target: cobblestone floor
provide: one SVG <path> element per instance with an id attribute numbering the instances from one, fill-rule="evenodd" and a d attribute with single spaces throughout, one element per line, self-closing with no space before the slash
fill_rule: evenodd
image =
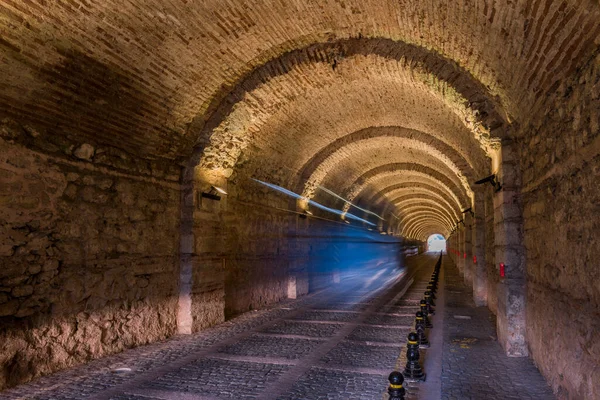
<path id="1" fill-rule="evenodd" d="M 65 400 L 69 399 L 160 400 L 272 399 L 283 400 L 370 400 L 386 398 L 387 375 L 395 368 L 400 370 L 404 367 L 406 338 L 437 257 L 430 254 L 408 258 L 410 276 L 401 274 L 395 267 L 385 266 L 343 279 L 341 283 L 327 290 L 296 300 L 285 301 L 265 310 L 247 313 L 223 324 L 193 335 L 175 337 L 166 341 L 134 349 L 37 380 L 31 383 L 0 393 L 0 400 Z M 444 288 L 443 333 L 439 332 L 440 349 L 430 349 L 422 352 L 425 358 L 438 354 L 441 366 L 441 398 L 445 400 L 542 399 L 555 398 L 530 359 L 507 358 L 496 340 L 494 316 L 484 307 L 475 307 L 470 292 L 450 260 L 444 256 Z M 427 383 L 407 383 L 407 400 L 433 400 Z M 115 369 L 126 367 L 132 371 L 118 373 Z M 472 319 L 455 319 L 455 315 L 468 316 Z M 371 278 L 385 268 L 375 281 Z"/>
<path id="2" fill-rule="evenodd" d="M 394 369 L 414 317 L 416 306 L 437 258 L 428 254 L 409 258 L 410 276 L 390 265 L 351 275 L 334 287 L 298 300 L 286 301 L 266 310 L 247 313 L 223 324 L 194 335 L 176 337 L 166 341 L 134 349 L 40 379 L 28 384 L 0 393 L 0 399 L 56 400 L 69 399 L 155 400 L 162 399 L 336 399 L 381 399 L 387 388 L 387 375 Z M 116 372 L 116 368 L 130 368 L 130 372 Z M 416 281 L 409 287 L 412 277 Z"/>
<path id="3" fill-rule="evenodd" d="M 505 355 L 496 338 L 495 317 L 487 307 L 476 307 L 472 300 L 472 291 L 465 284 L 456 267 L 448 258 L 444 256 L 445 290 L 444 339 L 442 369 L 442 400 L 454 400 L 525 399 L 529 400 L 554 399 L 554 395 L 542 376 L 529 358 L 510 358 Z M 464 316 L 472 319 L 458 319 L 454 316 Z"/>

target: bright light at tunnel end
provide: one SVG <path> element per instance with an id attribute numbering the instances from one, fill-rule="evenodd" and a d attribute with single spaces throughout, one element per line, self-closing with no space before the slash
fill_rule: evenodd
<path id="1" fill-rule="evenodd" d="M 427 240 L 427 247 L 428 251 L 435 252 L 445 251 L 446 249 L 446 239 L 440 234 L 431 234 Z"/>

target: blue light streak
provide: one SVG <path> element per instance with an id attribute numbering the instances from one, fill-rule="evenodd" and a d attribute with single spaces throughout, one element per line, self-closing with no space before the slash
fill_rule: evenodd
<path id="1" fill-rule="evenodd" d="M 343 211 L 335 209 L 328 207 L 295 193 L 289 190 L 274 184 L 268 183 L 257 179 L 253 179 L 253 180 L 281 193 L 285 194 L 293 198 L 303 200 L 307 202 L 310 205 L 328 212 L 338 215 L 343 216 L 347 218 L 365 223 L 371 226 L 376 226 L 376 224 L 347 212 L 345 214 Z M 375 215 L 377 214 L 371 213 Z"/>
<path id="2" fill-rule="evenodd" d="M 347 203 L 351 206 L 356 208 L 366 213 L 373 215 L 381 220 L 385 220 L 382 217 L 375 213 L 371 211 L 362 208 L 354 204 L 348 200 L 342 197 L 330 190 L 322 186 L 318 186 L 318 188 L 335 197 Z"/>

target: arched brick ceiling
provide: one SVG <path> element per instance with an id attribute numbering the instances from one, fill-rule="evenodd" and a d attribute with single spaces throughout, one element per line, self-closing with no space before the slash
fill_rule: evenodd
<path id="1" fill-rule="evenodd" d="M 446 175 L 437 170 L 417 162 L 413 161 L 412 163 L 399 163 L 383 164 L 368 170 L 356 178 L 347 180 L 342 196 L 350 201 L 352 201 L 366 188 L 371 184 L 377 183 L 380 187 L 384 187 L 389 184 L 385 182 L 396 183 L 398 178 L 406 171 L 410 171 L 412 176 L 418 176 L 423 177 L 425 181 L 433 179 L 438 182 L 438 185 L 448 192 L 461 207 L 465 207 L 471 203 L 470 198 L 464 188 L 455 182 L 456 178 L 453 180 L 450 174 Z"/>
<path id="2" fill-rule="evenodd" d="M 143 158 L 164 158 L 184 163 L 196 148 L 188 167 L 196 164 L 234 179 L 238 169 L 249 177 L 262 173 L 289 187 L 313 187 L 321 182 L 350 200 L 367 198 L 391 213 L 406 211 L 407 229 L 423 234 L 425 228 L 448 229 L 441 213 L 448 207 L 440 198 L 437 213 L 395 205 L 385 191 L 410 172 L 418 185 L 434 185 L 455 209 L 472 205 L 472 180 L 489 172 L 487 154 L 497 138 L 510 131 L 512 122 L 523 123 L 559 81 L 592 55 L 600 37 L 599 10 L 596 0 L 476 1 L 468 5 L 456 2 L 324 0 L 319 2 L 231 1 L 212 0 L 188 3 L 143 1 L 53 2 L 33 0 L 26 2 L 4 2 L 0 24 L 3 85 L 0 91 L 0 116 L 26 121 L 44 135 L 63 137 L 74 143 L 87 142 L 117 147 Z"/>
<path id="3" fill-rule="evenodd" d="M 433 203 L 426 201 L 418 201 L 407 204 L 397 205 L 400 213 L 399 217 L 400 217 L 399 221 L 402 225 L 406 225 L 408 221 L 410 221 L 420 215 L 427 213 L 432 213 L 445 222 L 448 227 L 454 226 L 456 222 L 453 218 L 435 203 Z"/>
<path id="4" fill-rule="evenodd" d="M 410 138 L 392 136 L 390 137 L 375 137 L 351 143 L 343 147 L 323 160 L 304 181 L 303 195 L 308 198 L 312 197 L 317 187 L 322 184 L 326 176 L 342 168 L 349 178 L 349 170 L 362 171 L 366 166 L 371 165 L 375 162 L 380 163 L 384 160 L 388 162 L 407 162 L 418 161 L 423 164 L 447 173 L 452 177 L 458 177 L 454 181 L 464 187 L 466 191 L 470 190 L 469 182 L 457 165 L 445 154 L 428 143 Z M 468 171 L 470 181 L 474 180 L 472 171 Z M 361 163 L 354 167 L 353 163 Z"/>
<path id="5" fill-rule="evenodd" d="M 416 191 L 425 190 L 429 193 L 434 193 L 441 198 L 437 203 L 442 207 L 447 203 L 457 216 L 464 207 L 462 201 L 469 201 L 466 199 L 460 200 L 460 193 L 456 192 L 444 182 L 428 174 L 418 170 L 402 170 L 386 172 L 380 175 L 370 183 L 375 187 L 382 188 L 381 190 L 374 189 L 371 195 L 363 195 L 359 194 L 355 203 L 364 208 L 370 208 L 378 210 L 382 210 L 381 215 L 389 218 L 390 212 L 393 216 L 399 212 L 393 202 L 394 197 L 385 193 L 389 190 L 392 195 L 398 190 L 405 190 Z M 385 196 L 383 201 L 373 201 L 381 193 L 387 194 Z M 368 185 L 361 188 L 361 193 L 366 193 L 369 187 Z M 345 206 L 344 210 L 349 210 L 349 206 Z"/>
<path id="6" fill-rule="evenodd" d="M 492 4 L 485 0 L 468 4 L 383 1 L 327 0 L 318 3 L 306 2 L 246 1 L 160 2 L 151 1 L 51 2 L 33 0 L 29 2 L 5 2 L 2 6 L 2 73 L 7 83 L 2 90 L 2 105 L 7 115 L 18 117 L 26 114 L 49 130 L 75 137 L 115 143 L 136 153 L 175 156 L 183 152 L 190 137 L 185 135 L 192 120 L 206 121 L 223 100 L 255 70 L 287 53 L 319 43 L 352 38 L 388 38 L 426 51 L 427 58 L 436 56 L 450 60 L 472 76 L 515 118 L 531 110 L 533 103 L 580 63 L 585 62 L 597 43 L 600 28 L 597 1 L 498 1 Z M 79 100 L 92 98 L 91 108 L 79 106 Z M 62 99 L 61 107 L 55 107 L 55 98 Z M 70 115 L 79 117 L 76 125 Z M 84 77 L 91 70 L 94 76 Z"/>
<path id="7" fill-rule="evenodd" d="M 407 237 L 419 240 L 425 239 L 415 234 L 418 232 L 419 228 L 426 224 L 430 225 L 434 225 L 438 231 L 445 232 L 450 232 L 451 228 L 441 220 L 432 214 L 423 214 L 407 222 L 401 230 L 401 236 Z"/>
<path id="8" fill-rule="evenodd" d="M 436 216 L 432 214 L 424 214 L 418 216 L 414 218 L 401 228 L 401 234 L 406 237 L 409 237 L 415 239 L 421 240 L 425 239 L 414 234 L 422 227 L 428 225 L 433 227 L 441 233 L 444 234 L 444 233 L 449 234 L 453 226 L 448 226 L 441 220 Z"/>
<path id="9" fill-rule="evenodd" d="M 450 146 L 433 136 L 420 132 L 400 127 L 371 127 L 351 133 L 332 142 L 313 156 L 302 168 L 299 174 L 300 182 L 304 187 L 299 187 L 297 191 L 302 191 L 305 195 L 310 196 L 319 184 L 327 170 L 349 154 L 350 146 L 358 144 L 362 147 L 378 141 L 383 151 L 389 146 L 397 142 L 404 148 L 419 148 L 441 161 L 460 176 L 464 176 L 463 183 L 468 185 L 480 172 L 476 172 L 463 156 L 457 152 Z"/>
<path id="10" fill-rule="evenodd" d="M 365 128 L 389 125 L 405 127 L 437 138 L 463 156 L 473 168 L 481 165 L 479 147 L 486 149 L 490 147 L 489 133 L 481 133 L 481 125 L 469 123 L 476 118 L 456 110 L 463 104 L 451 95 L 452 87 L 438 87 L 434 78 L 424 79 L 414 72 L 415 67 L 395 60 L 372 55 L 342 58 L 334 70 L 330 63 L 316 61 L 305 64 L 295 64 L 285 69 L 287 73 L 275 77 L 240 95 L 227 111 L 227 115 L 208 133 L 203 133 L 201 137 L 210 136 L 210 143 L 203 149 L 204 153 L 201 165 L 209 169 L 224 169 L 233 168 L 240 153 L 250 145 L 258 149 L 280 148 L 281 144 L 293 141 L 300 143 L 290 161 L 290 154 L 284 153 L 285 159 L 293 165 L 299 162 L 306 163 L 318 151 L 352 132 L 359 131 Z M 503 125 L 499 118 L 492 125 L 497 126 Z"/>
<path id="11" fill-rule="evenodd" d="M 388 204 L 392 204 L 396 201 L 405 197 L 408 198 L 413 197 L 436 198 L 439 203 L 449 210 L 458 218 L 461 212 L 460 205 L 454 202 L 452 198 L 442 191 L 439 186 L 435 186 L 437 183 L 427 184 L 422 182 L 412 181 L 397 183 L 387 187 L 375 193 L 371 196 L 366 196 L 363 200 L 359 200 L 359 203 L 372 204 L 377 208 L 384 202 Z"/>
<path id="12" fill-rule="evenodd" d="M 426 241 L 432 234 L 440 234 L 447 239 L 449 232 L 447 232 L 443 229 L 436 225 L 427 223 L 419 225 L 415 228 L 413 230 L 410 234 L 412 238 L 420 238 L 417 240 Z"/>
<path id="13" fill-rule="evenodd" d="M 432 195 L 428 193 L 418 193 L 418 192 L 391 199 L 388 203 L 394 205 L 404 212 L 404 207 L 414 203 L 423 204 L 427 204 L 434 205 L 439 208 L 448 219 L 454 222 L 461 219 L 454 209 L 440 197 Z"/>
<path id="14" fill-rule="evenodd" d="M 431 175 L 451 193 L 461 198 L 458 204 L 471 204 L 472 191 L 469 184 L 489 170 L 489 159 L 485 156 L 490 142 L 469 123 L 474 117 L 461 113 L 460 102 L 443 91 L 453 92 L 448 86 L 433 84 L 393 56 L 388 58 L 367 53 L 341 58 L 334 69 L 325 54 L 320 62 L 318 57 L 307 58 L 305 63 L 296 62 L 285 68 L 276 76 L 261 77 L 261 83 L 244 86 L 244 90 L 223 114 L 223 119 L 215 127 L 199 164 L 202 169 L 222 171 L 224 176 L 236 174 L 238 159 L 243 159 L 245 176 L 263 176 L 312 199 L 320 184 L 351 200 L 355 195 L 344 186 L 349 182 L 358 181 L 363 174 L 385 164 L 389 166 L 384 175 L 402 173 L 402 163 L 411 171 L 422 168 L 420 177 Z M 451 225 L 455 219 L 446 214 L 446 225 Z M 378 180 L 375 172 L 368 180 Z M 385 215 L 388 225 L 391 218 Z M 347 203 L 343 210 L 350 210 Z"/>
<path id="15" fill-rule="evenodd" d="M 440 228 L 438 223 L 438 232 L 449 232 L 448 226 L 452 227 L 462 216 L 461 210 L 471 203 L 471 199 L 455 184 L 442 175 L 436 170 L 413 164 L 401 166 L 396 163 L 371 170 L 376 177 L 368 184 L 359 186 L 355 203 L 364 208 L 376 210 L 387 220 L 391 220 L 391 216 L 399 217 L 400 229 L 414 218 L 421 216 L 414 210 L 414 205 L 425 205 L 435 208 L 430 210 L 429 216 L 435 213 L 437 220 L 445 221 Z M 365 194 L 371 186 L 371 195 Z M 345 210 L 349 210 L 350 206 L 346 205 Z M 403 196 L 397 197 L 402 192 Z M 402 168 L 409 168 L 407 171 Z"/>

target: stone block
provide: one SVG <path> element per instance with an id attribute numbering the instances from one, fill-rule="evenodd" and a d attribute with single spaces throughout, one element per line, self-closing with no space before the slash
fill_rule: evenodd
<path id="1" fill-rule="evenodd" d="M 77 158 L 88 161 L 91 161 L 94 155 L 95 151 L 94 147 L 89 144 L 85 143 L 75 149 L 73 153 Z"/>
<path id="2" fill-rule="evenodd" d="M 19 301 L 16 299 L 15 299 L 5 302 L 0 302 L 0 317 L 11 316 L 16 314 L 19 308 Z"/>

